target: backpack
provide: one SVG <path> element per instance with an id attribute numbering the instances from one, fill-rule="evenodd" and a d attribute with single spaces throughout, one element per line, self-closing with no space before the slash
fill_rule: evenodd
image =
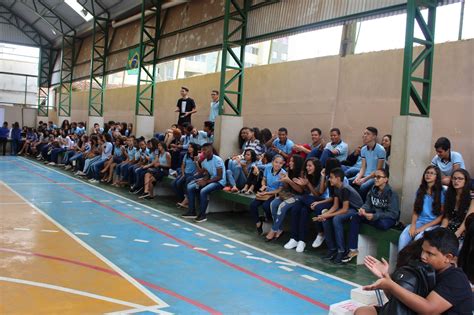
<path id="1" fill-rule="evenodd" d="M 419 261 L 411 261 L 408 265 L 398 268 L 392 275 L 392 279 L 398 284 L 404 288 L 420 296 L 425 297 L 432 291 L 436 283 L 436 274 L 434 269 L 430 266 Z M 397 299 L 392 296 L 387 303 L 382 306 L 378 314 L 389 315 L 414 315 L 417 313 L 410 309 Z"/>

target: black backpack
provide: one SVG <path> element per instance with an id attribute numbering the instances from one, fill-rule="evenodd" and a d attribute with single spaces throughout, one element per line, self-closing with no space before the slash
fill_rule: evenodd
<path id="1" fill-rule="evenodd" d="M 436 283 L 436 274 L 434 269 L 430 266 L 419 261 L 411 261 L 408 265 L 398 268 L 391 276 L 395 282 L 404 288 L 420 296 L 425 297 L 432 291 Z M 417 313 L 410 309 L 397 299 L 392 296 L 387 303 L 382 306 L 378 314 L 389 315 L 414 315 Z"/>

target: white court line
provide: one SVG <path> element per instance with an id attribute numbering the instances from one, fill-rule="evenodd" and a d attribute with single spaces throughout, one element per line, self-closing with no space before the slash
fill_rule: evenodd
<path id="1" fill-rule="evenodd" d="M 100 237 L 105 238 L 116 239 L 116 236 L 104 235 L 100 235 Z"/>
<path id="2" fill-rule="evenodd" d="M 227 255 L 232 256 L 230 255 L 234 255 L 234 253 L 222 251 L 218 251 L 219 254 Z"/>
<path id="3" fill-rule="evenodd" d="M 159 310 L 158 306 L 149 306 L 151 307 L 135 308 L 125 310 L 121 310 L 116 312 L 105 313 L 105 315 L 117 315 L 134 314 L 142 312 L 150 312 L 161 315 L 175 315 L 172 313 L 161 310 Z"/>
<path id="4" fill-rule="evenodd" d="M 128 207 L 133 207 L 133 205 L 131 204 L 127 204 Z"/>
<path id="5" fill-rule="evenodd" d="M 319 279 L 310 276 L 308 275 L 301 275 L 301 277 L 305 278 L 311 281 L 316 281 Z"/>
<path id="6" fill-rule="evenodd" d="M 100 202 L 106 203 L 111 202 L 111 200 L 100 200 Z"/>
<path id="7" fill-rule="evenodd" d="M 44 288 L 58 291 L 65 292 L 72 294 L 109 302 L 130 307 L 137 308 L 142 308 L 146 306 L 137 304 L 116 299 L 95 294 L 87 292 L 59 286 L 49 284 L 19 279 L 6 277 L 0 277 L 0 281 L 15 283 Z"/>
<path id="8" fill-rule="evenodd" d="M 277 267 L 281 269 L 289 272 L 293 271 L 294 270 L 290 268 L 285 266 L 278 266 L 280 267 Z"/>
<path id="9" fill-rule="evenodd" d="M 169 222 L 169 220 L 165 218 L 160 219 L 165 222 Z"/>
<path id="10" fill-rule="evenodd" d="M 146 214 L 150 214 L 150 211 L 141 211 Z"/>
<path id="11" fill-rule="evenodd" d="M 119 199 L 117 199 L 116 202 L 124 204 L 127 203 Z M 83 183 L 88 184 L 86 182 Z M 95 187 L 97 186 L 92 186 Z"/>
<path id="12" fill-rule="evenodd" d="M 89 235 L 89 233 L 79 232 L 74 232 L 74 234 L 79 235 L 85 235 L 85 236 Z"/>
<path id="13" fill-rule="evenodd" d="M 134 207 L 135 210 L 140 210 L 142 209 L 138 207 Z"/>
<path id="14" fill-rule="evenodd" d="M 73 202 L 71 201 L 61 201 L 61 203 L 69 204 Z"/>
<path id="15" fill-rule="evenodd" d="M 246 258 L 256 260 L 260 260 L 260 258 L 255 256 L 246 256 Z"/>
<path id="16" fill-rule="evenodd" d="M 158 218 L 161 216 L 154 214 L 153 214 L 151 216 Z"/>
<path id="17" fill-rule="evenodd" d="M 146 240 L 136 239 L 132 240 L 135 242 L 145 243 L 149 243 L 151 241 Z"/>
<path id="18" fill-rule="evenodd" d="M 41 230 L 41 232 L 52 233 L 57 233 L 60 231 L 54 230 Z"/>
<path id="19" fill-rule="evenodd" d="M 189 228 L 185 227 L 183 229 L 187 231 L 192 232 L 193 230 Z"/>
<path id="20" fill-rule="evenodd" d="M 260 258 L 260 260 L 266 263 L 272 263 L 272 261 L 265 258 Z"/>
<path id="21" fill-rule="evenodd" d="M 194 234 L 201 237 L 205 237 L 206 235 L 202 233 L 198 233 L 200 232 Z"/>
<path id="22" fill-rule="evenodd" d="M 50 204 L 53 202 L 49 201 L 42 201 L 41 204 Z"/>
<path id="23" fill-rule="evenodd" d="M 180 224 L 176 223 L 172 223 L 172 225 L 179 227 L 182 226 Z"/>
<path id="24" fill-rule="evenodd" d="M 277 264 L 288 266 L 296 267 L 298 265 L 291 263 L 290 263 L 279 261 L 275 261 L 276 265 Z"/>
<path id="25" fill-rule="evenodd" d="M 221 241 L 220 240 L 212 238 L 209 238 L 210 242 L 211 241 L 216 243 Z"/>
<path id="26" fill-rule="evenodd" d="M 161 244 L 164 246 L 173 247 L 179 247 L 179 245 L 175 244 L 165 243 Z"/>
<path id="27" fill-rule="evenodd" d="M 82 200 L 81 203 L 92 203 L 92 201 L 88 200 Z"/>
<path id="28" fill-rule="evenodd" d="M 241 250 L 240 252 L 245 255 L 252 256 L 250 255 L 254 255 L 253 254 L 247 251 Z"/>
<path id="29" fill-rule="evenodd" d="M 224 244 L 224 246 L 231 249 L 235 249 L 236 247 L 232 245 L 228 244 Z"/>
<path id="30" fill-rule="evenodd" d="M 193 247 L 194 250 L 203 251 L 208 251 L 208 249 L 204 248 L 197 247 Z"/>
<path id="31" fill-rule="evenodd" d="M 14 230 L 19 231 L 30 231 L 30 229 L 28 228 L 14 228 Z"/>
<path id="32" fill-rule="evenodd" d="M 43 215 L 47 219 L 54 224 L 65 233 L 86 249 L 92 254 L 99 258 L 106 264 L 137 288 L 158 305 L 162 305 L 163 308 L 170 306 L 155 295 L 141 284 L 135 279 L 126 273 L 116 265 L 109 260 L 78 237 L 68 230 L 62 225 L 40 209 L 32 203 L 30 202 L 4 182 L 0 180 L 0 183 L 4 185 L 16 194 L 20 198 L 30 205 L 34 209 Z M 54 172 L 62 174 L 54 169 Z M 34 165 L 30 161 L 29 164 Z M 44 170 L 44 167 L 40 168 Z M 78 181 L 80 180 L 74 179 Z M 93 187 L 95 186 L 89 185 Z"/>
<path id="33" fill-rule="evenodd" d="M 307 270 L 327 277 L 344 283 L 356 287 L 361 287 L 361 285 L 348 280 L 343 279 L 325 272 L 316 269 L 294 261 L 288 258 L 282 257 L 276 254 L 266 251 L 262 249 L 216 232 L 195 224 L 191 224 L 183 219 L 176 217 L 171 214 L 165 212 L 151 207 L 147 205 L 138 203 L 137 201 L 131 200 L 131 202 L 149 209 L 153 211 L 169 217 L 185 224 L 190 225 L 208 233 L 212 234 L 244 246 L 273 257 L 281 261 L 286 261 Z M 101 187 L 90 184 L 91 183 L 84 182 L 67 174 L 63 174 L 62 172 L 52 169 L 51 170 L 44 166 L 28 160 L 28 159 L 21 157 L 20 159 L 26 163 L 47 172 L 54 172 L 70 178 L 81 183 L 85 184 L 108 193 L 117 197 L 124 198 L 118 194 Z M 220 242 L 219 240 L 210 238 L 209 240 L 216 242 Z"/>

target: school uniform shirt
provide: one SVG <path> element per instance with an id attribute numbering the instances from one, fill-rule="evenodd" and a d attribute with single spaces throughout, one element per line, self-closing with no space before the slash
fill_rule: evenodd
<path id="1" fill-rule="evenodd" d="M 190 142 L 198 145 L 201 146 L 207 143 L 213 143 L 214 138 L 212 134 L 210 136 L 207 132 L 203 131 L 198 131 L 197 135 L 190 138 Z"/>
<path id="2" fill-rule="evenodd" d="M 335 158 L 342 162 L 343 161 L 347 159 L 348 153 L 348 145 L 344 142 L 341 139 L 339 143 L 333 143 L 331 142 L 326 144 L 325 149 L 333 151 L 333 150 L 337 150 L 338 152 L 339 153 L 335 155 Z"/>
<path id="3" fill-rule="evenodd" d="M 341 188 L 333 187 L 334 191 L 334 197 L 337 197 L 339 200 L 339 207 L 342 208 L 342 203 L 346 201 L 349 201 L 349 207 L 353 209 L 358 209 L 363 206 L 363 201 L 359 194 L 353 187 L 348 184 L 343 183 L 343 185 Z"/>
<path id="4" fill-rule="evenodd" d="M 75 134 L 79 136 L 82 136 L 85 132 L 85 127 L 79 127 L 78 125 L 74 131 Z"/>
<path id="5" fill-rule="evenodd" d="M 452 305 L 452 307 L 441 314 L 446 315 L 472 315 L 473 296 L 469 282 L 466 275 L 460 268 L 451 267 L 444 271 L 436 274 L 436 284 L 433 290 Z"/>
<path id="6" fill-rule="evenodd" d="M 211 102 L 210 104 L 210 108 L 209 121 L 215 122 L 216 117 L 219 115 L 219 103 L 218 101 L 216 102 Z"/>
<path id="7" fill-rule="evenodd" d="M 273 166 L 272 164 L 268 164 L 265 168 L 263 177 L 265 178 L 267 188 L 266 191 L 269 192 L 274 191 L 281 187 L 283 187 L 283 183 L 280 180 L 280 174 L 286 174 L 286 171 L 283 169 L 275 173 L 273 170 Z"/>
<path id="8" fill-rule="evenodd" d="M 217 175 L 217 171 L 218 169 L 222 169 L 222 178 L 218 182 L 220 185 L 225 186 L 226 182 L 226 174 L 224 162 L 219 156 L 215 155 L 210 159 L 204 159 L 201 164 L 202 168 L 204 168 L 209 174 L 211 179 L 215 178 Z"/>
<path id="9" fill-rule="evenodd" d="M 184 99 L 185 98 L 180 98 L 177 102 L 177 106 L 179 110 L 179 117 L 178 122 L 190 122 L 191 120 L 191 115 L 186 116 L 186 118 L 184 115 L 186 112 L 190 112 L 196 108 L 195 102 L 192 98 L 188 98 Z"/>
<path id="10" fill-rule="evenodd" d="M 184 173 L 188 175 L 191 175 L 195 173 L 197 169 L 196 164 L 194 161 L 193 157 L 192 159 L 188 154 L 186 154 L 183 160 L 184 166 Z"/>
<path id="11" fill-rule="evenodd" d="M 113 144 L 109 142 L 106 142 L 103 146 L 103 151 L 101 157 L 102 160 L 104 160 L 110 157 L 111 153 L 112 155 Z"/>
<path id="12" fill-rule="evenodd" d="M 457 152 L 451 150 L 450 155 L 450 159 L 446 161 L 441 159 L 438 155 L 434 156 L 432 160 L 431 164 L 436 166 L 440 168 L 441 172 L 444 176 L 451 176 L 453 172 L 453 166 L 458 164 L 461 168 L 465 169 L 465 166 L 463 158 L 461 154 Z"/>
<path id="13" fill-rule="evenodd" d="M 127 154 L 129 158 L 129 160 L 134 160 L 135 158 L 136 152 L 137 154 L 137 149 L 134 147 L 131 148 L 127 147 Z"/>
<path id="14" fill-rule="evenodd" d="M 373 149 L 369 149 L 367 145 L 366 145 L 361 149 L 361 153 L 360 155 L 362 159 L 365 159 L 366 163 L 366 169 L 364 175 L 364 176 L 368 176 L 369 175 L 377 170 L 377 165 L 378 161 L 382 160 L 385 161 L 386 156 L 386 152 L 382 145 L 376 143 Z M 383 168 L 385 164 L 386 163 L 381 167 Z"/>
<path id="15" fill-rule="evenodd" d="M 89 142 L 85 144 L 85 153 L 86 153 L 90 152 L 91 148 L 91 144 Z"/>
<path id="16" fill-rule="evenodd" d="M 182 150 L 187 150 L 189 146 L 189 144 L 191 141 L 191 136 L 189 135 L 185 135 L 181 136 L 180 142 L 181 142 L 183 147 Z"/>
<path id="17" fill-rule="evenodd" d="M 417 223 L 426 224 L 436 219 L 438 215 L 434 214 L 433 211 L 432 207 L 433 203 L 433 198 L 431 195 L 425 194 L 424 197 L 422 210 L 418 218 Z M 441 193 L 441 204 L 444 204 L 445 200 L 445 192 L 447 192 L 443 189 Z"/>
<path id="18" fill-rule="evenodd" d="M 274 140 L 272 144 L 278 149 L 282 151 L 286 154 L 290 154 L 294 145 L 294 142 L 289 139 L 288 138 L 284 144 L 281 143 L 279 138 L 278 138 Z"/>
<path id="19" fill-rule="evenodd" d="M 9 135 L 10 131 L 10 129 L 9 128 L 1 127 L 0 128 L 0 138 L 7 139 Z"/>
<path id="20" fill-rule="evenodd" d="M 122 155 L 122 151 L 120 147 L 119 146 L 115 146 L 114 149 L 114 156 L 119 157 L 123 156 Z"/>

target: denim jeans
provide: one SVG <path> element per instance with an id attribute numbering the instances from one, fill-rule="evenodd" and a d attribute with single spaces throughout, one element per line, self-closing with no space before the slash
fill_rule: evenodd
<path id="1" fill-rule="evenodd" d="M 424 230 L 424 232 L 417 234 L 413 239 L 410 235 L 409 232 L 411 225 L 412 224 L 408 224 L 402 232 L 400 236 L 398 246 L 398 250 L 399 252 L 405 247 L 413 240 L 417 240 L 423 237 L 424 233 L 425 232 L 433 229 L 439 227 L 439 225 L 432 226 Z M 416 223 L 416 228 L 420 228 L 422 226 L 427 223 L 418 221 Z"/>
<path id="2" fill-rule="evenodd" d="M 346 248 L 344 238 L 344 231 L 343 226 L 346 221 L 350 220 L 353 215 L 358 215 L 357 210 L 349 208 L 347 212 L 348 213 L 337 215 L 323 222 L 323 226 L 325 234 L 325 240 L 329 250 L 332 251 L 336 250 L 340 253 L 346 252 Z"/>
<path id="3" fill-rule="evenodd" d="M 321 200 L 321 197 L 315 196 L 308 194 L 298 196 L 296 202 L 292 205 L 291 212 L 291 238 L 297 241 L 305 241 L 308 228 L 308 217 L 310 210 L 310 205 L 315 201 Z"/>
<path id="4" fill-rule="evenodd" d="M 134 188 L 142 188 L 144 185 L 144 179 L 146 172 L 147 174 L 148 169 L 138 168 L 136 170 L 135 168 L 134 175 L 135 179 Z"/>
<path id="5" fill-rule="evenodd" d="M 307 159 L 310 158 L 314 157 L 320 159 L 321 156 L 323 151 L 322 151 L 318 148 L 314 148 L 314 150 L 313 148 L 307 156 Z"/>
<path id="6" fill-rule="evenodd" d="M 280 231 L 283 222 L 287 212 L 289 210 L 292 208 L 296 201 L 296 197 L 291 197 L 283 201 L 283 200 L 278 197 L 274 198 L 270 205 L 271 213 L 272 213 L 273 221 L 272 230 L 275 231 Z"/>
<path id="7" fill-rule="evenodd" d="M 64 155 L 62 160 L 62 164 L 68 164 L 70 158 L 74 156 L 77 153 L 73 150 L 68 150 Z"/>
<path id="8" fill-rule="evenodd" d="M 352 180 L 350 180 L 352 186 L 358 191 L 360 195 L 364 202 L 366 199 L 366 197 L 368 193 L 374 184 L 375 180 L 372 178 L 368 180 L 361 185 L 360 186 L 358 185 L 352 184 Z"/>
<path id="9" fill-rule="evenodd" d="M 100 180 L 100 172 L 102 169 L 107 159 L 104 159 L 100 158 L 92 164 L 91 164 L 90 168 L 91 172 L 91 177 L 97 180 Z"/>
<path id="10" fill-rule="evenodd" d="M 328 149 L 324 149 L 324 150 L 321 155 L 320 160 L 324 169 L 326 162 L 327 159 L 331 157 L 335 157 L 333 153 Z"/>
<path id="11" fill-rule="evenodd" d="M 183 200 L 185 195 L 187 186 L 192 180 L 196 179 L 197 178 L 193 175 L 195 174 L 184 174 L 184 176 L 177 177 L 172 183 L 172 188 L 175 193 L 176 193 L 180 200 L 180 201 Z"/>
<path id="12" fill-rule="evenodd" d="M 229 160 L 228 167 L 226 171 L 227 180 L 230 186 L 235 186 L 239 188 L 243 188 L 247 180 L 247 179 L 243 170 L 241 166 L 237 164 L 237 162 L 233 160 Z"/>
<path id="13" fill-rule="evenodd" d="M 321 215 L 322 211 L 326 209 L 330 209 L 332 207 L 333 203 L 331 202 L 324 202 L 319 204 L 315 207 L 315 208 L 313 212 L 313 216 L 316 216 Z M 324 230 L 323 224 L 320 222 L 313 222 L 315 223 L 316 231 L 318 234 Z"/>
<path id="14" fill-rule="evenodd" d="M 388 230 L 396 224 L 396 220 L 389 218 L 384 218 L 376 220 L 371 220 L 373 221 L 368 220 L 364 217 L 357 214 L 351 217 L 350 223 L 349 238 L 348 243 L 349 249 L 358 249 L 358 237 L 360 229 L 360 225 L 363 223 L 370 225 L 380 230 Z"/>
<path id="15" fill-rule="evenodd" d="M 11 155 L 17 155 L 18 149 L 20 145 L 20 141 L 22 140 L 16 139 L 12 139 L 11 144 Z"/>
<path id="16" fill-rule="evenodd" d="M 91 165 L 95 162 L 96 162 L 102 157 L 99 155 L 89 159 L 86 159 L 84 165 L 83 172 L 87 174 L 91 170 L 89 170 Z"/>
<path id="17" fill-rule="evenodd" d="M 347 179 L 348 178 L 352 178 L 356 176 L 359 172 L 360 171 L 360 167 L 350 167 L 343 165 L 342 168 Z"/>
<path id="18" fill-rule="evenodd" d="M 271 198 L 265 201 L 255 199 L 251 202 L 250 207 L 250 212 L 253 218 L 255 223 L 256 223 L 260 222 L 259 215 L 259 211 L 258 209 L 261 205 L 263 209 L 267 220 L 268 221 L 270 221 L 272 217 L 271 212 L 270 205 L 274 198 Z"/>
<path id="19" fill-rule="evenodd" d="M 129 185 L 130 187 L 134 185 L 135 183 L 136 178 L 135 175 L 136 170 L 141 168 L 141 165 L 137 164 L 132 164 L 128 169 L 128 179 Z"/>
<path id="20" fill-rule="evenodd" d="M 58 155 L 61 153 L 66 151 L 68 149 L 64 148 L 56 148 L 52 150 L 49 160 L 51 162 L 58 163 Z"/>
<path id="21" fill-rule="evenodd" d="M 187 190 L 189 202 L 189 212 L 194 213 L 196 212 L 195 207 L 195 203 L 196 195 L 199 195 L 200 208 L 199 215 L 204 216 L 206 212 L 209 201 L 209 196 L 213 191 L 220 190 L 224 187 L 218 182 L 211 183 L 203 187 L 197 187 L 197 179 L 188 183 Z"/>

